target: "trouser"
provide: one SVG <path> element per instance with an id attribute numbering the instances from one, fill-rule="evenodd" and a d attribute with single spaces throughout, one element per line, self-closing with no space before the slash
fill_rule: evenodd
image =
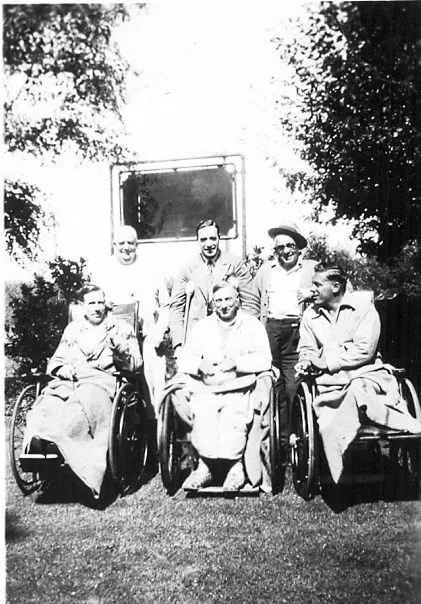
<path id="1" fill-rule="evenodd" d="M 278 401 L 280 416 L 280 441 L 282 453 L 286 457 L 289 447 L 290 425 L 291 412 L 293 399 L 298 387 L 298 381 L 295 375 L 295 366 L 298 361 L 298 354 L 297 350 L 299 338 L 299 323 L 298 319 L 277 319 L 269 318 L 267 322 L 266 327 L 270 345 L 273 365 L 278 368 L 280 372 L 280 376 L 275 385 L 275 395 Z"/>

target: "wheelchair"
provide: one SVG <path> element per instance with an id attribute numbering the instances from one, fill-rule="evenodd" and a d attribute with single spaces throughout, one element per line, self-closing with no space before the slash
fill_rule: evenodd
<path id="1" fill-rule="evenodd" d="M 158 444 L 159 463 L 162 482 L 169 495 L 174 495 L 178 490 L 190 472 L 197 468 L 198 456 L 191 442 L 191 424 L 188 419 L 180 414 L 174 402 L 173 394 L 183 388 L 182 384 L 174 382 L 167 390 L 160 409 L 160 420 L 161 426 Z M 268 474 L 272 485 L 272 492 L 276 492 L 279 488 L 282 478 L 279 438 L 279 416 L 273 387 L 275 378 L 271 371 L 258 374 L 252 394 L 256 394 L 259 384 L 270 394 L 266 405 L 255 416 L 253 421 L 259 421 L 261 426 L 268 432 L 269 436 Z M 215 486 L 210 486 L 198 489 L 197 493 L 224 495 L 229 496 L 229 492 L 224 492 L 218 482 Z M 235 494 L 257 495 L 260 489 L 247 484 L 239 491 Z"/>
<path id="2" fill-rule="evenodd" d="M 353 471 L 347 476 L 345 471 L 336 487 L 361 484 L 380 484 L 388 491 L 387 482 L 394 481 L 392 497 L 415 498 L 419 495 L 421 472 L 421 434 L 415 434 L 379 426 L 367 421 L 362 423 L 354 440 L 345 453 L 351 461 Z M 315 379 L 307 376 L 300 384 L 292 405 L 290 429 L 290 452 L 293 483 L 296 491 L 304 500 L 311 500 L 318 494 L 332 487 L 333 483 L 324 454 L 322 441 L 318 429 L 317 419 L 313 407 L 313 400 L 318 395 Z M 400 393 L 411 415 L 421 422 L 421 409 L 417 394 L 411 381 L 406 377 L 404 369 L 394 369 L 393 373 L 398 381 Z M 385 452 L 388 452 L 387 465 L 385 469 Z M 353 460 L 356 460 L 357 471 L 354 470 Z"/>
<path id="3" fill-rule="evenodd" d="M 150 451 L 151 437 L 148 425 L 146 406 L 139 377 L 121 372 L 115 372 L 116 389 L 112 405 L 108 444 L 108 467 L 119 494 L 123 496 L 135 491 L 143 481 Z M 29 453 L 21 451 L 26 427 L 26 417 L 49 380 L 49 376 L 39 373 L 29 375 L 31 383 L 22 390 L 15 403 L 12 416 L 9 440 L 9 454 L 12 472 L 18 486 L 25 496 L 45 488 L 66 465 L 60 453 L 53 443 L 50 452 L 42 453 Z M 121 319 L 129 322 L 138 337 L 137 303 L 124 305 L 114 306 L 112 312 Z M 73 320 L 78 314 L 77 304 L 69 309 L 69 319 Z"/>

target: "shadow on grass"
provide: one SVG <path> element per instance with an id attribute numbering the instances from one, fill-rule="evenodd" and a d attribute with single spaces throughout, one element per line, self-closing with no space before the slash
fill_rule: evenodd
<path id="1" fill-rule="evenodd" d="M 331 478 L 324 459 L 322 465 L 320 494 L 327 505 L 336 513 L 340 513 L 353 506 L 365 503 L 374 503 L 380 501 L 387 501 L 392 502 L 418 500 L 420 492 L 420 472 L 411 473 L 406 464 L 402 465 L 397 459 L 390 455 L 389 449 L 385 452 L 378 449 L 375 455 L 367 456 L 367 452 L 354 451 L 344 457 L 344 470 L 343 475 L 339 483 L 335 484 Z"/>
<path id="2" fill-rule="evenodd" d="M 13 512 L 6 511 L 5 518 L 5 537 L 6 543 L 14 542 L 25 538 L 28 536 L 29 532 L 21 527 L 19 524 L 19 516 Z"/>
<path id="3" fill-rule="evenodd" d="M 56 503 L 77 503 L 91 509 L 102 511 L 106 509 L 116 501 L 120 494 L 108 467 L 105 474 L 99 498 L 95 498 L 89 488 L 66 466 L 50 480 L 45 485 L 36 500 L 36 504 L 40 505 L 44 505 Z M 126 491 L 125 495 L 129 495 L 135 493 L 144 485 L 154 478 L 158 471 L 158 464 L 156 455 L 152 455 L 149 461 L 141 480 L 133 484 L 131 488 Z"/>

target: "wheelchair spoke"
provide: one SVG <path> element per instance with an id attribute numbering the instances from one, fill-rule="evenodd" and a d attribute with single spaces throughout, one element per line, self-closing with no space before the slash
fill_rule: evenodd
<path id="1" fill-rule="evenodd" d="M 19 458 L 22 452 L 23 440 L 26 427 L 26 417 L 36 399 L 39 390 L 36 384 L 25 387 L 16 402 L 12 417 L 9 446 L 9 454 L 13 474 L 18 485 L 23 494 L 27 495 L 39 489 L 44 483 L 38 473 L 25 472 L 21 469 Z"/>

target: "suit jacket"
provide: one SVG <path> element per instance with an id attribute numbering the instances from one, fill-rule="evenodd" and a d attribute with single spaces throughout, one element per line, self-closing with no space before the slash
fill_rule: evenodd
<path id="1" fill-rule="evenodd" d="M 169 321 L 173 345 L 174 347 L 183 343 L 183 330 L 186 305 L 186 283 L 192 282 L 194 289 L 190 302 L 187 320 L 187 333 L 189 333 L 193 325 L 208 315 L 209 292 L 210 287 L 208 268 L 201 255 L 197 254 L 180 272 L 174 281 L 171 298 L 170 309 L 170 317 Z M 252 276 L 248 268 L 240 258 L 226 252 L 221 251 L 213 269 L 213 282 L 215 283 L 231 276 L 235 277 L 239 284 L 240 299 L 243 310 L 256 316 L 258 310 L 251 291 Z"/>

